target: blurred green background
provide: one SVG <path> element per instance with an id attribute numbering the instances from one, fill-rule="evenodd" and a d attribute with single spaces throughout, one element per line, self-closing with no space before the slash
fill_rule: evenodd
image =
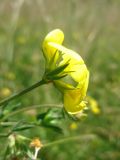
<path id="1" fill-rule="evenodd" d="M 47 33 L 56 28 L 62 29 L 65 35 L 65 39 L 64 42 L 65 46 L 78 52 L 84 59 L 90 71 L 90 82 L 88 92 L 89 95 L 96 99 L 100 107 L 101 111 L 100 115 L 95 115 L 88 110 L 88 116 L 84 121 L 75 123 L 75 127 L 72 127 L 73 123 L 71 120 L 66 121 L 61 124 L 63 128 L 63 135 L 50 130 L 42 128 L 34 130 L 29 130 L 21 133 L 33 138 L 37 136 L 40 137 L 43 142 L 50 142 L 65 136 L 84 135 L 93 133 L 97 135 L 97 138 L 90 141 L 74 141 L 52 146 L 41 150 L 40 156 L 42 157 L 42 160 L 51 160 L 55 159 L 60 160 L 119 160 L 120 158 L 120 1 L 118 0 L 1 0 L 0 3 L 0 98 L 1 100 L 13 93 L 29 86 L 35 82 L 41 79 L 44 72 L 44 58 L 41 49 L 42 41 Z M 12 103 L 20 102 L 20 107 L 24 107 L 39 104 L 62 104 L 60 93 L 51 85 L 46 85 L 35 90 L 14 102 Z M 30 112 L 21 114 L 15 119 L 28 119 L 33 120 L 36 113 Z"/>

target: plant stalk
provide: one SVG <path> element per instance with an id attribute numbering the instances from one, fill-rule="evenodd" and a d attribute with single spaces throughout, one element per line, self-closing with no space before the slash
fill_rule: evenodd
<path id="1" fill-rule="evenodd" d="M 38 87 L 47 83 L 49 83 L 43 79 L 41 80 L 40 81 L 25 89 L 15 94 L 14 94 L 8 98 L 4 100 L 3 99 L 0 103 L 0 106 L 6 105 L 7 104 L 11 101 L 19 97 L 24 95 L 34 89 Z"/>

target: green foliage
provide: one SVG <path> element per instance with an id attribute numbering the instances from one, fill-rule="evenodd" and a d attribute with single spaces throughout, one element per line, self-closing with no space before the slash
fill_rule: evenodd
<path id="1" fill-rule="evenodd" d="M 120 160 L 120 153 L 119 151 L 120 145 L 119 141 L 120 137 L 120 123 L 119 125 L 120 117 L 120 98 L 119 94 L 120 86 L 120 44 L 119 46 L 120 38 L 120 8 L 120 0 L 107 0 L 101 1 L 97 0 L 87 1 L 77 0 L 55 1 L 26 1 L 20 6 L 16 3 L 17 8 L 11 7 L 14 2 L 5 0 L 0 2 L 0 85 L 0 100 L 6 98 L 20 90 L 28 87 L 32 84 L 41 79 L 44 73 L 45 61 L 40 49 L 44 36 L 51 30 L 55 28 L 60 28 L 64 31 L 66 38 L 66 44 L 72 49 L 78 50 L 78 52 L 85 60 L 90 71 L 90 76 L 89 95 L 95 98 L 101 108 L 101 113 L 98 115 L 94 115 L 87 109 L 88 117 L 83 121 L 77 121 L 64 112 L 61 107 L 54 107 L 61 103 L 61 96 L 52 85 L 46 85 L 39 88 L 26 95 L 15 100 L 5 105 L 0 108 L 0 160 L 29 159 L 28 157 L 34 154 L 34 148 L 30 148 L 30 143 L 35 137 L 39 137 L 44 146 L 39 152 L 38 159 L 49 160 L 57 159 L 58 160 L 70 160 L 68 159 L 77 160 L 81 159 L 84 160 Z M 78 139 L 73 139 L 73 141 L 65 140 L 66 136 L 71 138 L 77 135 L 81 137 L 82 140 Z M 96 137 L 91 139 L 89 135 L 93 133 Z M 58 69 L 55 73 L 61 72 L 61 68 Z M 53 143 L 59 140 L 64 140 L 59 143 Z M 54 79 L 61 78 L 54 75 Z M 45 106 L 44 104 L 49 104 Z"/>
<path id="2" fill-rule="evenodd" d="M 60 125 L 61 120 L 64 118 L 60 109 L 49 109 L 47 112 L 41 113 L 37 115 L 37 119 L 40 123 L 41 126 L 45 127 L 50 128 L 54 131 L 58 131 L 56 132 L 61 133 L 63 132 L 62 129 L 57 125 Z"/>

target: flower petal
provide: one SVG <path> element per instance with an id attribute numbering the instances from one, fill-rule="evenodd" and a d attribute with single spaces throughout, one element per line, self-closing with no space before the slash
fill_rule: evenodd
<path id="1" fill-rule="evenodd" d="M 63 32 L 59 29 L 54 29 L 56 30 L 51 31 L 45 38 L 43 42 L 42 48 L 43 48 L 44 55 L 48 63 L 50 61 L 54 55 L 56 51 L 56 49 L 49 46 L 48 43 L 50 42 L 59 43 L 57 44 L 62 44 L 63 40 L 64 40 L 64 36 Z"/>
<path id="2" fill-rule="evenodd" d="M 67 90 L 64 94 L 64 106 L 67 112 L 72 113 L 70 114 L 75 114 L 80 112 L 85 108 L 86 104 L 85 104 L 83 100 L 82 102 L 81 90 L 79 89 L 76 89 L 72 90 L 67 91 L 69 90 Z"/>

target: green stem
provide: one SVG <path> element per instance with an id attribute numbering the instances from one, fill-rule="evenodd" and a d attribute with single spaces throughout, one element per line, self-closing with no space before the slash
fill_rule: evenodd
<path id="1" fill-rule="evenodd" d="M 17 123 L 17 122 L 0 122 L 0 126 L 4 127 L 8 126 L 6 127 L 11 126 L 18 124 Z"/>
<path id="2" fill-rule="evenodd" d="M 92 134 L 87 134 L 89 135 L 82 135 L 70 137 L 60 139 L 53 142 L 47 143 L 48 144 L 43 144 L 43 148 L 50 147 L 51 146 L 60 144 L 68 142 L 68 141 L 81 140 L 85 142 L 85 141 L 88 142 L 90 140 L 92 140 L 96 138 L 96 135 Z"/>
<path id="3" fill-rule="evenodd" d="M 8 134 L 4 133 L 6 134 L 2 133 L 4 134 L 0 134 L 0 138 L 7 138 L 8 136 Z"/>
<path id="4" fill-rule="evenodd" d="M 47 83 L 49 82 L 47 82 L 43 79 L 41 80 L 40 81 L 25 89 L 13 95 L 6 99 L 1 101 L 0 104 L 0 106 L 8 104 L 9 102 L 25 94 L 38 87 Z"/>

